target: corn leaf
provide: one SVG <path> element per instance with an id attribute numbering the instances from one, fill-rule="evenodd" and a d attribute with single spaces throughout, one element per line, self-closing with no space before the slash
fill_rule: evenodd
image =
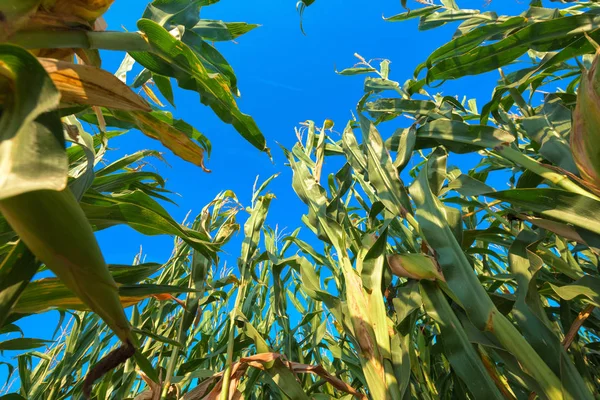
<path id="1" fill-rule="evenodd" d="M 0 86 L 3 92 L 11 94 L 3 99 L 0 122 L 0 200 L 30 191 L 45 189 L 62 190 L 67 186 L 67 162 L 62 129 L 59 118 L 52 112 L 58 105 L 60 95 L 50 78 L 36 59 L 27 51 L 17 46 L 0 44 Z"/>

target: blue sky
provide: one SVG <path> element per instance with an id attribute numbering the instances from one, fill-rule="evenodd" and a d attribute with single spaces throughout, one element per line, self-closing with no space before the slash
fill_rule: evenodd
<path id="1" fill-rule="evenodd" d="M 284 158 L 278 143 L 290 148 L 296 141 L 294 129 L 300 122 L 310 119 L 321 125 L 325 117 L 334 120 L 337 128 L 344 127 L 362 93 L 364 76 L 349 77 L 336 75 L 335 71 L 351 66 L 358 61 L 352 54 L 357 53 L 368 59 L 391 59 L 391 79 L 402 82 L 411 77 L 416 65 L 424 60 L 430 52 L 451 38 L 456 25 L 423 32 L 417 31 L 417 20 L 400 23 L 385 22 L 381 16 L 388 17 L 404 11 L 398 1 L 380 0 L 366 2 L 355 0 L 318 0 L 305 11 L 303 23 L 306 36 L 301 33 L 294 0 L 224 0 L 201 10 L 203 18 L 259 23 L 261 27 L 238 39 L 237 43 L 217 43 L 217 47 L 235 69 L 242 95 L 238 102 L 242 111 L 253 116 L 266 137 L 273 154 L 273 162 L 242 139 L 230 126 L 223 123 L 206 107 L 200 104 L 197 93 L 176 90 L 174 115 L 187 121 L 206 135 L 213 143 L 213 154 L 207 165 L 213 172 L 208 174 L 164 151 L 169 167 L 157 161 L 153 164 L 167 180 L 167 188 L 182 196 L 174 198 L 178 206 L 165 206 L 179 222 L 190 210 L 195 214 L 221 190 L 232 189 L 244 205 L 248 205 L 253 185 L 257 175 L 262 180 L 275 173 L 282 173 L 269 187 L 277 197 L 271 207 L 268 223 L 291 231 L 300 224 L 300 217 L 306 210 L 291 189 L 291 172 L 284 165 Z M 169 237 L 145 237 L 126 227 L 117 227 L 99 233 L 100 243 L 110 263 L 129 263 L 142 245 L 147 261 L 164 261 L 169 256 L 172 242 Z M 476 97 L 481 105 L 490 98 L 496 79 L 490 75 L 446 83 L 441 89 L 444 94 Z M 116 1 L 105 17 L 110 29 L 136 30 L 135 24 L 145 7 L 146 1 Z M 142 148 L 163 149 L 159 144 L 136 131 L 110 142 L 118 150 L 108 154 L 109 161 Z M 516 14 L 525 8 L 527 4 L 510 0 L 496 1 L 486 8 L 484 0 L 459 1 L 460 7 L 496 10 L 500 13 Z M 123 55 L 106 52 L 103 56 L 104 67 L 114 73 Z M 233 263 L 237 255 L 239 237 L 228 248 Z M 129 84 L 135 76 L 138 66 L 128 78 Z M 422 7 L 417 2 L 408 2 L 414 8 Z M 393 133 L 382 130 L 384 137 Z"/>
<path id="2" fill-rule="evenodd" d="M 205 134 L 212 142 L 213 154 L 207 165 L 213 172 L 208 174 L 174 156 L 157 142 L 135 131 L 109 142 L 114 150 L 106 154 L 109 162 L 141 149 L 155 149 L 164 151 L 168 166 L 156 160 L 153 164 L 167 180 L 166 188 L 180 194 L 172 197 L 179 206 L 164 205 L 177 221 L 182 221 L 190 209 L 194 215 L 219 192 L 228 189 L 233 190 L 244 205 L 249 205 L 253 185 L 258 175 L 262 181 L 276 172 L 281 174 L 268 188 L 277 196 L 272 203 L 267 223 L 290 232 L 302 224 L 300 219 L 306 210 L 291 188 L 291 174 L 277 143 L 289 148 L 296 142 L 294 130 L 302 121 L 312 119 L 319 125 L 327 118 L 334 120 L 338 130 L 345 125 L 363 92 L 363 76 L 348 77 L 335 74 L 335 70 L 350 67 L 358 61 L 352 54 L 358 53 L 367 59 L 386 58 L 392 61 L 390 79 L 402 82 L 411 77 L 415 66 L 424 60 L 430 52 L 450 39 L 457 24 L 423 32 L 417 30 L 417 20 L 400 23 L 385 22 L 382 17 L 404 12 L 398 0 L 318 0 L 304 13 L 304 28 L 306 36 L 301 33 L 294 0 L 223 0 L 202 10 L 202 17 L 227 21 L 242 21 L 261 24 L 259 28 L 238 39 L 237 43 L 218 43 L 217 47 L 231 64 L 236 72 L 242 96 L 238 103 L 243 112 L 252 115 L 263 132 L 273 155 L 273 162 L 242 139 L 230 126 L 223 123 L 209 109 L 200 103 L 197 93 L 175 89 L 175 116 L 188 122 Z M 142 245 L 147 262 L 165 262 L 171 253 L 172 238 L 166 236 L 146 237 L 126 227 L 116 227 L 98 233 L 98 237 L 108 262 L 130 264 Z M 440 88 L 429 91 L 478 99 L 479 106 L 489 100 L 498 74 L 492 73 L 445 84 Z M 109 29 L 134 31 L 146 5 L 146 0 L 117 1 L 105 15 Z M 497 0 L 485 7 L 485 0 L 457 0 L 460 7 L 492 10 L 502 14 L 518 14 L 527 7 L 527 1 Z M 28 336 L 49 337 L 54 329 L 55 313 L 24 319 L 18 322 Z M 230 266 L 236 262 L 242 237 L 241 233 L 225 248 L 228 254 L 223 257 Z M 114 73 L 124 55 L 105 51 L 102 56 L 105 69 Z M 130 84 L 138 70 L 138 66 L 127 78 Z M 417 2 L 409 0 L 409 5 L 414 8 L 422 7 Z M 391 135 L 392 131 L 384 128 L 381 133 L 385 137 Z M 240 212 L 240 224 L 246 216 Z M 306 231 L 305 240 L 313 236 Z"/>

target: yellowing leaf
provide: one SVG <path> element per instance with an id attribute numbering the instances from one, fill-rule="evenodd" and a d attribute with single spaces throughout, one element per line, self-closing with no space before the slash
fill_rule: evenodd
<path id="1" fill-rule="evenodd" d="M 152 111 L 148 104 L 115 76 L 104 70 L 88 65 L 76 64 L 45 58 L 39 58 L 40 62 L 49 75 L 61 94 L 61 102 L 100 106 L 129 111 Z"/>
<path id="2" fill-rule="evenodd" d="M 168 148 L 179 157 L 200 167 L 206 172 L 210 172 L 210 170 L 204 166 L 204 149 L 194 142 L 184 131 L 177 129 L 176 125 L 171 124 L 159 118 L 152 113 L 147 113 L 136 111 L 130 112 L 116 111 L 116 110 L 111 113 L 119 120 L 132 123 L 146 135 L 160 141 L 164 146 Z"/>
<path id="3" fill-rule="evenodd" d="M 150 87 L 146 84 L 145 84 L 141 86 L 143 90 L 150 99 L 156 104 L 162 107 L 164 107 L 164 106 L 160 100 L 155 94 Z"/>

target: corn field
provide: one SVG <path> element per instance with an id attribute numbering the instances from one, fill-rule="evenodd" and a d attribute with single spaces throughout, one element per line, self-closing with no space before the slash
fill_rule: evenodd
<path id="1" fill-rule="evenodd" d="M 600 4 L 594 1 L 533 1 L 521 15 L 496 15 L 493 1 L 484 11 L 459 8 L 455 0 L 400 2 L 405 9 L 385 20 L 405 30 L 404 20 L 418 18 L 420 31 L 453 24 L 456 33 L 419 65 L 412 77 L 394 76 L 388 60 L 369 60 L 356 53 L 357 63 L 336 73 L 366 77 L 350 121 L 304 122 L 295 127 L 296 145 L 270 149 L 256 122 L 237 107 L 238 81 L 231 66 L 213 45 L 216 37 L 229 42 L 258 27 L 254 24 L 200 19 L 200 9 L 216 1 L 158 0 L 149 3 L 134 32 L 109 31 L 102 17 L 113 0 L 4 0 L 0 2 L 0 329 L 0 351 L 19 350 L 18 357 L 0 363 L 9 372 L 0 399 L 196 400 L 265 399 L 319 400 L 334 399 L 592 399 L 600 397 L 600 88 Z M 111 140 L 135 129 L 158 141 L 173 154 L 207 172 L 204 157 L 211 154 L 211 141 L 194 127 L 163 109 L 158 94 L 172 105 L 179 90 L 197 92 L 201 103 L 267 157 L 278 152 L 287 160 L 279 166 L 292 172 L 291 188 L 304 205 L 304 215 L 291 232 L 280 231 L 267 215 L 278 194 L 268 187 L 276 175 L 256 183 L 249 205 L 225 187 L 196 215 L 177 222 L 162 205 L 175 201 L 162 176 L 148 167 L 163 157 L 158 150 L 142 149 L 107 164 Z M 93 233 L 123 224 L 145 235 L 168 235 L 174 239 L 171 256 L 165 264 L 148 262 L 139 253 L 130 265 L 107 264 Z M 435 92 L 438 84 L 477 74 L 497 82 L 488 102 Z M 61 316 L 53 341 L 21 336 L 20 319 L 58 309 Z M 101 68 L 100 50 L 119 51 L 124 59 L 116 74 Z M 243 238 L 238 254 L 224 254 L 223 248 L 236 234 Z M 314 0 L 298 2 L 300 17 L 309 20 Z M 125 77 L 135 63 L 144 67 L 129 86 Z M 478 161 L 473 168 L 463 168 L 465 156 Z"/>

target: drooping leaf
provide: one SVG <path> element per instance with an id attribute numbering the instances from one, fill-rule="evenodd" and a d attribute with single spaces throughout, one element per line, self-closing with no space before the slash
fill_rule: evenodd
<path id="1" fill-rule="evenodd" d="M 211 107 L 216 114 L 225 122 L 233 125 L 238 132 L 255 147 L 262 151 L 268 151 L 265 140 L 253 119 L 240 111 L 227 84 L 221 75 L 211 75 L 195 53 L 185 44 L 172 36 L 160 25 L 150 20 L 143 19 L 138 22 L 139 28 L 146 36 L 152 48 L 152 53 L 136 52 L 131 53 L 132 57 L 138 62 L 153 72 L 176 79 L 180 87 L 198 92 L 202 103 Z"/>
<path id="2" fill-rule="evenodd" d="M 183 159 L 201 167 L 206 173 L 211 171 L 204 166 L 204 149 L 210 153 L 210 143 L 207 138 L 191 126 L 182 120 L 177 120 L 169 113 L 156 111 L 149 113 L 130 111 L 108 110 L 104 113 L 104 118 L 111 122 L 112 125 L 127 129 L 135 127 L 151 138 L 158 140 L 175 154 Z M 85 114 L 81 118 L 92 123 L 97 123 L 95 116 L 90 114 Z"/>
<path id="3" fill-rule="evenodd" d="M 139 190 L 128 193 L 119 195 L 107 196 L 89 193 L 84 196 L 81 203 L 82 208 L 90 223 L 98 230 L 121 224 L 125 224 L 144 234 L 151 235 L 168 234 L 178 236 L 211 259 L 215 256 L 214 251 L 215 245 L 211 243 L 206 233 L 192 230 L 179 224 L 155 201 L 151 197 Z"/>

